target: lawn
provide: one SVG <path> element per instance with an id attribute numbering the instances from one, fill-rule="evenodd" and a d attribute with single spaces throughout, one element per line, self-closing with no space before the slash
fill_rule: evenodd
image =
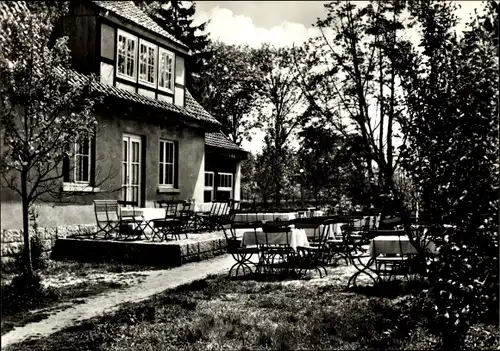
<path id="1" fill-rule="evenodd" d="M 48 261 L 45 267 L 36 271 L 41 276 L 43 289 L 35 298 L 24 299 L 23 297 L 13 298 L 9 291 L 9 285 L 15 275 L 15 269 L 11 266 L 3 266 L 1 290 L 2 294 L 1 336 L 5 334 L 15 327 L 19 327 L 45 318 L 51 313 L 68 307 L 75 303 L 82 303 L 85 298 L 97 295 L 113 289 L 121 289 L 142 280 L 144 276 L 141 271 L 153 269 L 152 267 L 145 267 L 117 264 L 108 264 Z"/>
<path id="2" fill-rule="evenodd" d="M 408 322 L 407 314 L 400 312 L 406 310 L 405 298 L 411 292 L 422 288 L 422 284 L 403 284 L 395 283 L 351 291 L 344 291 L 346 267 L 331 268 L 327 277 L 306 280 L 266 281 L 247 279 L 230 279 L 224 276 L 213 276 L 156 296 L 144 302 L 125 305 L 116 312 L 89 320 L 80 325 L 68 328 L 43 339 L 28 341 L 11 346 L 8 350 L 182 350 L 259 349 L 426 349 L 436 347 L 438 339 L 423 326 Z M 491 348 L 500 346 L 498 342 L 499 328 L 492 325 L 476 325 L 467 339 L 469 348 Z"/>

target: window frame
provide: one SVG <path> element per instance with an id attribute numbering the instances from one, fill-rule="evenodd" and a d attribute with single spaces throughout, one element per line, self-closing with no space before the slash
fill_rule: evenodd
<path id="1" fill-rule="evenodd" d="M 138 74 L 138 52 L 139 42 L 138 37 L 132 34 L 117 28 L 116 43 L 116 57 L 115 68 L 116 76 L 120 78 L 134 82 L 137 82 Z M 133 75 L 131 76 L 128 75 L 119 71 L 119 58 L 120 52 L 119 45 L 120 35 L 135 42 L 134 48 L 133 59 L 134 59 L 132 67 L 133 67 Z M 127 65 L 125 60 L 125 72 Z M 127 52 L 125 49 L 125 55 Z"/>
<path id="2" fill-rule="evenodd" d="M 215 196 L 217 200 L 219 200 L 217 197 L 217 192 L 229 192 L 229 198 L 233 198 L 234 194 L 233 188 L 234 186 L 234 173 L 220 172 L 218 174 L 218 184 L 216 188 L 216 192 Z M 231 181 L 231 185 L 230 187 L 220 186 L 221 180 L 221 176 L 230 176 Z"/>
<path id="3" fill-rule="evenodd" d="M 95 151 L 95 137 L 90 138 L 86 138 L 89 144 L 88 155 L 89 164 L 88 165 L 88 181 L 77 181 L 77 163 L 78 155 L 84 155 L 77 153 L 77 146 L 79 143 L 75 142 L 69 143 L 66 147 L 68 154 L 63 158 L 62 167 L 63 176 L 62 189 L 63 192 L 80 193 L 92 193 L 101 192 L 100 188 L 95 186 L 95 164 L 96 160 Z"/>
<path id="4" fill-rule="evenodd" d="M 73 169 L 73 178 L 72 183 L 77 184 L 84 184 L 89 185 L 91 181 L 91 177 L 92 159 L 92 143 L 90 138 L 85 138 L 84 141 L 88 142 L 88 153 L 87 155 L 77 152 L 82 150 L 80 146 L 84 144 L 76 141 L 74 144 L 74 151 L 73 160 L 74 164 Z M 80 157 L 88 157 L 88 168 L 87 181 L 77 179 L 80 172 L 78 172 L 79 168 L 79 164 L 78 159 Z"/>
<path id="5" fill-rule="evenodd" d="M 217 186 L 217 190 L 224 191 L 233 191 L 234 177 L 233 173 L 219 172 L 218 175 L 219 179 L 219 183 L 220 185 L 221 176 L 230 176 L 231 182 L 231 186 L 229 187 L 223 187 L 219 185 Z"/>
<path id="6" fill-rule="evenodd" d="M 172 52 L 162 47 L 158 48 L 157 81 L 157 86 L 158 90 L 174 94 L 175 82 L 175 54 Z M 167 87 L 164 87 L 160 85 L 160 75 L 162 74 L 162 70 L 160 66 L 162 53 L 163 54 L 167 54 L 166 55 L 171 57 L 172 61 L 171 70 L 170 68 L 171 78 L 170 80 L 171 84 L 171 89 Z M 166 83 L 167 79 L 165 79 Z"/>
<path id="7" fill-rule="evenodd" d="M 158 50 L 158 46 L 152 43 L 141 38 L 139 39 L 138 52 L 138 64 L 137 75 L 139 83 L 152 87 L 156 88 L 158 80 L 159 60 Z M 148 76 L 148 69 L 146 72 L 146 80 L 143 80 L 140 73 L 142 61 L 141 58 L 141 47 L 143 45 L 147 48 L 151 48 L 154 50 L 153 55 L 153 81 L 152 83 L 147 80 Z M 145 66 L 149 69 L 149 64 L 146 59 Z M 147 57 L 149 59 L 149 53 Z"/>
<path id="8" fill-rule="evenodd" d="M 165 188 L 174 189 L 176 182 L 176 171 L 175 173 L 176 167 L 176 142 L 173 140 L 164 139 L 160 139 L 158 145 L 158 184 L 159 188 Z M 173 160 L 170 162 L 162 161 L 160 158 L 160 147 L 162 147 L 163 142 L 163 155 L 166 160 L 166 152 L 165 143 L 171 143 L 173 148 L 172 156 Z M 164 183 L 166 167 L 167 164 L 172 164 L 172 184 L 166 184 Z M 163 165 L 163 178 L 160 183 L 160 169 Z"/>
<path id="9" fill-rule="evenodd" d="M 210 202 L 214 201 L 215 189 L 215 172 L 211 171 L 205 171 L 204 174 L 204 192 L 206 191 L 211 191 Z M 210 174 L 212 177 L 212 186 L 207 186 L 205 182 L 207 174 Z"/>

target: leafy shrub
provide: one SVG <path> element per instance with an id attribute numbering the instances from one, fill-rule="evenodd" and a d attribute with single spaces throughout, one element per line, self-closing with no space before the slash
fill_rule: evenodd
<path id="1" fill-rule="evenodd" d="M 43 287 L 41 283 L 41 277 L 36 274 L 30 275 L 26 273 L 23 273 L 13 278 L 10 284 L 2 288 L 2 305 L 3 313 L 11 313 L 22 310 L 34 304 L 37 299 L 46 296 L 47 292 Z"/>
<path id="2" fill-rule="evenodd" d="M 31 255 L 32 265 L 34 270 L 44 269 L 48 267 L 48 259 L 44 252 L 43 241 L 39 235 L 35 235 L 30 238 L 31 248 Z M 24 248 L 22 245 L 20 253 L 16 256 L 15 260 L 11 269 L 15 272 L 19 274 L 25 270 L 24 255 L 23 256 Z"/>

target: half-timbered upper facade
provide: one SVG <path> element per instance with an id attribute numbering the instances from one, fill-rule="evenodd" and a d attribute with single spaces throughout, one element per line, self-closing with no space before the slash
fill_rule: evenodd
<path id="1" fill-rule="evenodd" d="M 164 199 L 193 199 L 198 203 L 230 198 L 239 199 L 240 161 L 246 157 L 246 152 L 229 141 L 219 130 L 221 126 L 191 95 L 185 86 L 186 78 L 185 60 L 190 54 L 189 48 L 160 27 L 131 1 L 76 1 L 70 3 L 70 11 L 56 26 L 56 36 L 67 36 L 74 69 L 81 78 L 93 73 L 100 76 L 95 88 L 106 97 L 96 110 L 97 128 L 94 139 L 75 141 L 73 157 L 64 162 L 61 189 L 78 200 L 63 204 L 55 203 L 40 208 L 39 225 L 47 226 L 94 223 L 92 199 L 120 199 L 137 201 L 140 206 L 153 206 L 154 201 Z M 15 194 L 2 190 L 2 228 L 20 228 L 19 201 Z M 207 194 L 208 187 L 213 193 Z"/>

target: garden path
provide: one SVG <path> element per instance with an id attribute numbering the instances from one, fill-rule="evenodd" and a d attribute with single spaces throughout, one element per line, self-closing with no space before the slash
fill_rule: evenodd
<path id="1" fill-rule="evenodd" d="M 38 322 L 30 323 L 22 327 L 15 328 L 1 337 L 1 345 L 3 349 L 10 345 L 32 338 L 39 338 L 44 337 L 85 320 L 116 310 L 123 304 L 129 302 L 139 302 L 168 289 L 172 289 L 182 285 L 190 283 L 196 280 L 203 279 L 212 274 L 222 273 L 229 270 L 234 261 L 230 255 L 224 255 L 208 260 L 190 263 L 171 269 L 166 270 L 140 271 L 141 275 L 146 275 L 144 280 L 134 285 L 119 290 L 115 290 L 85 299 L 84 303 L 74 305 L 64 310 L 55 312 L 45 319 Z"/>

